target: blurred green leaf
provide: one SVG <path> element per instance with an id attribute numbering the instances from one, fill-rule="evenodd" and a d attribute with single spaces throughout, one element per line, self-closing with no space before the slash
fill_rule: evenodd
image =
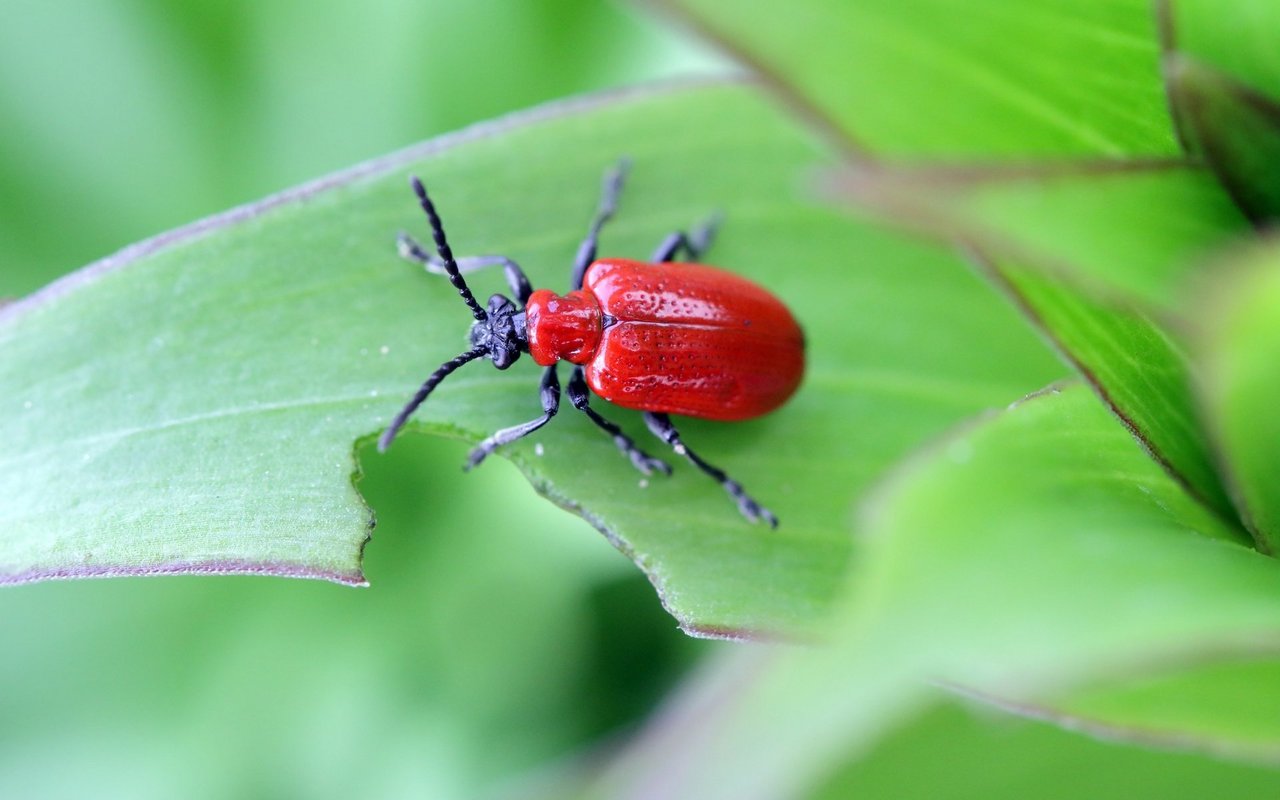
<path id="1" fill-rule="evenodd" d="M 838 121 L 836 136 L 863 149 L 867 160 L 844 186 L 857 203 L 876 214 L 961 244 L 986 263 L 1017 304 L 1091 383 L 1158 460 L 1210 507 L 1227 518 L 1235 518 L 1196 415 L 1183 348 L 1146 303 L 1130 304 L 1127 294 L 1169 305 L 1207 251 L 1248 229 L 1217 187 L 1183 163 L 1148 159 L 1173 150 L 1151 144 L 1172 132 L 1160 92 L 1154 15 L 1145 1 L 1035 4 L 914 2 L 841 4 L 820 0 L 785 9 L 747 0 L 729 5 L 680 0 L 674 4 L 770 77 L 784 94 L 800 95 L 824 117 Z M 883 165 L 906 156 L 959 156 L 989 160 L 1007 155 L 1076 157 L 1077 162 L 914 170 Z M 1061 117 L 1023 114 L 1028 105 L 1007 103 L 1025 93 Z M 880 128 L 888 114 L 903 114 L 903 129 Z M 930 148 L 911 147 L 912 137 L 927 137 Z M 970 124 L 953 124 L 960 114 L 974 114 Z M 857 88 L 873 75 L 876 89 Z M 895 92 L 882 89 L 891 74 Z"/>
<path id="2" fill-rule="evenodd" d="M 1020 714 L 1052 721 L 1066 728 L 1109 739 L 1130 741 L 1143 746 L 1205 751 L 1213 755 L 1275 765 L 1280 762 L 1280 694 L 1271 689 L 1280 685 L 1280 661 L 1262 658 L 1216 659 L 1197 664 L 1194 657 L 1169 669 L 1160 667 L 1111 678 L 1045 699 L 1032 699 L 1009 706 L 1009 698 L 1002 698 L 998 704 Z"/>
<path id="3" fill-rule="evenodd" d="M 320 13 L 307 0 L 191 0 L 139 0 L 132 2 L 9 0 L 0 5 L 0 191 L 6 198 L 0 229 L 0 294 L 24 294 L 88 261 L 139 239 L 443 132 L 562 97 L 678 76 L 726 74 L 725 59 L 668 32 L 621 4 L 576 0 L 512 3 L 508 0 L 335 0 Z"/>
<path id="4" fill-rule="evenodd" d="M 1074 386 L 1030 399 L 938 443 L 897 473 L 868 504 L 862 529 L 865 547 L 840 636 L 826 648 L 772 652 L 749 663 L 730 663 L 665 713 L 603 780 L 612 789 L 646 780 L 650 769 L 677 776 L 672 793 L 702 797 L 782 796 L 807 787 L 921 701 L 924 680 L 950 681 L 1002 696 L 1040 696 L 1092 678 L 1113 677 L 1244 651 L 1275 651 L 1280 645 L 1280 565 L 1249 548 L 1247 535 L 1208 512 L 1151 460 L 1083 387 Z M 696 727 L 669 723 L 697 713 Z"/>
<path id="5" fill-rule="evenodd" d="M 1173 117 L 1186 149 L 1203 158 L 1245 213 L 1257 223 L 1275 219 L 1280 213 L 1280 184 L 1274 177 L 1274 165 L 1280 157 L 1280 58 L 1272 34 L 1280 24 L 1280 6 L 1268 0 L 1158 0 L 1156 7 L 1165 52 L 1164 67 Z"/>
<path id="6" fill-rule="evenodd" d="M 912 170 L 861 168 L 845 176 L 840 185 L 853 202 L 877 217 L 966 244 L 1017 304 L 1047 335 L 1161 463 L 1205 503 L 1226 518 L 1236 517 L 1219 475 L 1194 400 L 1187 356 L 1170 323 L 1210 251 L 1242 236 L 1249 229 L 1214 182 L 1199 170 L 1170 164 L 1129 168 L 1083 165 L 1065 169 L 983 170 Z"/>
<path id="7" fill-rule="evenodd" d="M 773 80 L 785 96 L 858 148 L 888 157 L 1013 159 L 1029 157 L 1177 155 L 1159 72 L 1155 25 L 1148 0 L 1058 0 L 1023 4 L 997 0 L 957 3 L 946 0 L 817 0 L 800 4 L 779 4 L 761 0 L 660 0 L 659 7 L 671 7 L 700 30 Z"/>
<path id="8" fill-rule="evenodd" d="M 584 523 L 531 496 L 529 503 L 490 503 L 491 498 L 526 490 L 526 480 L 502 459 L 466 475 L 456 468 L 468 451 L 463 442 L 413 435 L 382 458 L 369 458 L 361 490 L 379 513 L 378 543 L 365 559 L 374 587 L 358 592 L 325 583 L 245 577 L 49 582 L 0 591 L 0 637 L 11 644 L 0 661 L 0 680 L 26 689 L 6 692 L 0 728 L 0 786 L 11 796 L 128 798 L 333 797 L 478 797 L 545 763 L 588 747 L 601 733 L 632 724 L 630 705 L 653 705 L 689 657 L 728 645 L 685 637 L 655 601 L 647 580 Z M 629 659 L 624 668 L 599 654 L 624 635 Z M 489 526 L 482 536 L 465 535 L 476 508 L 484 508 Z M 621 697 L 601 697 L 606 688 L 640 671 Z M 599 597 L 631 596 L 624 609 Z"/>
<path id="9" fill-rule="evenodd" d="M 1280 354 L 1280 250 L 1274 242 L 1236 257 L 1233 264 L 1224 264 L 1224 278 L 1211 294 L 1213 300 L 1198 329 L 1197 348 L 1201 370 L 1200 387 L 1210 426 L 1219 444 L 1224 469 L 1245 518 L 1264 549 L 1273 553 L 1280 549 L 1280 486 L 1275 479 L 1280 472 L 1280 420 L 1275 412 L 1276 397 L 1280 395 L 1280 375 L 1276 368 Z"/>
<path id="10" fill-rule="evenodd" d="M 1230 521 L 1237 517 L 1221 480 L 1194 400 L 1189 366 L 1184 348 L 1153 315 L 1137 307 L 1100 301 L 1078 291 L 1061 279 L 1011 261 L 1001 261 L 993 265 L 1019 304 L 1034 318 L 1159 464 L 1210 509 Z"/>
<path id="11" fill-rule="evenodd" d="M 960 672 L 1018 683 L 1004 657 L 1044 650 L 1043 667 L 1132 663 L 1137 653 L 1175 652 L 1195 635 L 1229 643 L 1251 630 L 1271 632 L 1270 608 L 1280 602 L 1272 581 L 1280 575 L 1280 564 L 1253 551 L 1246 533 L 1214 516 L 1169 478 L 1081 386 L 1073 386 L 1032 398 L 941 443 L 898 476 L 867 506 L 866 530 L 877 557 L 868 560 L 867 590 L 884 611 L 912 609 L 918 622 L 932 616 L 941 633 L 925 646 L 943 664 L 952 659 Z M 1046 652 L 1069 645 L 1069 654 Z"/>
<path id="12" fill-rule="evenodd" d="M 875 218 L 925 234 L 965 243 L 991 255 L 1012 258 L 1069 282 L 1079 291 L 1103 299 L 1126 300 L 1167 313 L 1181 309 L 1187 285 L 1212 251 L 1252 231 L 1210 172 L 1184 161 L 1137 161 L 1026 165 L 1003 168 L 978 165 L 928 168 L 868 166 L 849 169 L 835 182 L 835 189 Z"/>
<path id="13" fill-rule="evenodd" d="M 967 798 L 1008 798 L 1126 800 L 1136 797 L 1186 798 L 1216 796 L 1239 798 L 1274 798 L 1280 775 L 1265 767 L 1225 763 L 1215 759 L 1118 744 L 1039 723 L 994 716 L 988 710 L 952 701 L 942 703 L 891 732 L 867 753 L 857 755 L 810 798 L 817 800 L 852 798 L 928 797 L 940 800 Z M 921 754 L 930 754 L 927 766 L 920 763 Z"/>
<path id="14" fill-rule="evenodd" d="M 1253 220 L 1260 223 L 1280 218 L 1280 180 L 1275 179 L 1274 168 L 1280 157 L 1280 102 L 1189 57 L 1175 56 L 1166 60 L 1171 100 L 1176 106 L 1180 130 L 1190 149 L 1201 155 L 1240 207 Z"/>
<path id="15" fill-rule="evenodd" d="M 0 318 L 0 393 L 10 405 L 0 429 L 14 454 L 0 464 L 6 536 L 1 562 L 10 582 L 56 576 L 216 571 L 294 574 L 360 582 L 359 554 L 370 518 L 351 485 L 353 440 L 376 434 L 434 366 L 462 350 L 469 317 L 449 284 L 398 259 L 391 244 L 395 231 L 424 225 L 403 177 L 419 171 L 431 186 L 457 252 L 505 252 L 525 265 L 536 284 L 565 286 L 568 264 L 592 208 L 601 172 L 624 152 L 636 160 L 620 218 L 604 233 L 607 252 L 643 255 L 665 234 L 722 207 L 728 217 L 712 259 L 761 280 L 795 307 L 812 341 L 807 383 L 786 410 L 739 426 L 683 422 L 686 440 L 753 490 L 784 522 L 777 533 L 744 523 L 718 486 L 681 464 L 672 478 L 643 481 L 598 430 L 571 412 L 508 453 L 540 492 L 585 516 L 644 569 L 684 628 L 709 634 L 804 630 L 817 624 L 847 567 L 851 543 L 842 522 L 861 488 L 905 452 L 975 410 L 1005 403 L 1059 370 L 1013 313 L 950 254 L 851 223 L 796 196 L 794 175 L 822 163 L 817 148 L 746 88 L 729 86 L 624 95 L 518 117 L 432 143 L 139 246 L 5 310 Z M 498 375 L 480 363 L 450 379 L 417 415 L 417 428 L 473 440 L 537 413 L 536 374 L 529 366 Z M 478 295 L 501 286 L 500 275 L 475 276 Z M 639 429 L 635 413 L 608 411 L 630 430 Z M 475 536 L 484 535 L 485 509 L 474 510 Z"/>
<path id="16" fill-rule="evenodd" d="M 1280 51 L 1275 46 L 1274 31 L 1280 28 L 1280 6 L 1269 0 L 1156 0 L 1154 7 L 1159 20 L 1165 51 L 1190 55 L 1200 62 L 1273 96 L 1280 95 Z"/>
<path id="17" fill-rule="evenodd" d="M 1194 401 L 1186 355 L 1171 324 L 1191 312 L 1182 309 L 1187 291 L 1207 262 L 1207 254 L 1249 232 L 1249 226 L 1206 172 L 1184 165 L 1134 163 L 1130 165 L 1089 165 L 996 170 L 979 168 L 946 170 L 859 168 L 844 175 L 838 186 L 855 204 L 882 219 L 963 243 L 990 268 L 1023 311 L 1037 323 L 1164 466 L 1212 508 L 1228 519 L 1236 516 L 1217 471 Z"/>

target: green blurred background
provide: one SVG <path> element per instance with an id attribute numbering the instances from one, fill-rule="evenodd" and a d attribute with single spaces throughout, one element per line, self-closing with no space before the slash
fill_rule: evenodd
<path id="1" fill-rule="evenodd" d="M 367 590 L 268 577 L 180 577 L 47 583 L 0 590 L 0 798 L 181 798 L 557 796 L 558 778 L 604 759 L 698 660 L 742 646 L 694 640 L 680 634 L 637 569 L 582 521 L 543 502 L 502 458 L 463 476 L 464 443 L 408 435 L 386 457 L 364 450 L 362 489 L 380 522 L 366 555 Z M 17 296 L 140 239 L 451 130 L 556 98 L 661 79 L 732 72 L 733 66 L 680 32 L 629 7 L 592 0 L 377 0 L 307 3 L 296 0 L 0 0 L 0 298 Z M 1274 772 L 1196 756 L 1112 745 L 1041 723 L 976 711 L 971 704 L 940 696 L 937 706 L 876 735 L 874 746 L 817 787 L 816 797 L 1275 797 Z"/>
<path id="2" fill-rule="evenodd" d="M 539 500 L 504 460 L 463 477 L 464 444 L 414 436 L 383 458 L 365 451 L 362 489 L 380 521 L 365 558 L 370 589 L 248 576 L 45 583 L 0 591 L 0 795 L 7 797 L 102 797 L 467 796 L 514 791 L 640 719 L 685 668 L 717 645 L 684 638 L 637 570 L 582 521 Z M 586 0 L 488 0 L 327 2 L 220 0 L 2 0 L 0 18 L 0 297 L 15 297 L 139 239 L 461 126 L 559 97 L 646 81 L 730 70 L 719 58 L 628 8 Z"/>

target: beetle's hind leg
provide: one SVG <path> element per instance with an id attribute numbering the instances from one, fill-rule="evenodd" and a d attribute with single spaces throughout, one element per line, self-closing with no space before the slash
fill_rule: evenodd
<path id="1" fill-rule="evenodd" d="M 532 286 L 518 263 L 504 256 L 494 255 L 481 255 L 459 257 L 455 259 L 459 272 L 465 274 L 490 266 L 502 266 L 511 293 L 521 305 L 525 304 L 532 292 Z M 412 236 L 402 232 L 397 236 L 397 250 L 403 258 L 423 265 L 426 270 L 435 274 L 448 275 L 444 261 L 434 254 L 428 253 Z"/>
<path id="2" fill-rule="evenodd" d="M 541 385 L 540 395 L 544 414 L 539 417 L 522 424 L 499 430 L 476 446 L 470 453 L 463 470 L 469 470 L 480 464 L 484 459 L 498 448 L 531 434 L 546 424 L 558 411 L 561 393 L 556 364 L 545 369 Z"/>
<path id="3" fill-rule="evenodd" d="M 645 421 L 651 432 L 669 445 L 679 454 L 685 457 L 702 471 L 717 481 L 734 500 L 743 516 L 753 522 L 763 520 L 773 528 L 778 528 L 778 518 L 747 494 L 740 484 L 733 480 L 722 470 L 707 462 L 684 444 L 677 430 L 667 414 L 646 412 L 644 416 Z"/>
<path id="4" fill-rule="evenodd" d="M 647 476 L 655 471 L 670 475 L 671 466 L 661 459 L 650 456 L 638 447 L 632 439 L 623 432 L 619 426 L 598 414 L 589 404 L 589 391 L 582 367 L 576 365 L 566 388 L 568 397 L 575 408 L 585 413 L 592 422 L 611 435 L 619 450 L 628 457 L 635 468 Z"/>
<path id="5" fill-rule="evenodd" d="M 659 263 L 674 261 L 682 249 L 691 261 L 695 261 L 711 246 L 723 216 L 717 212 L 699 226 L 690 234 L 680 231 L 669 234 L 654 252 L 650 260 Z"/>

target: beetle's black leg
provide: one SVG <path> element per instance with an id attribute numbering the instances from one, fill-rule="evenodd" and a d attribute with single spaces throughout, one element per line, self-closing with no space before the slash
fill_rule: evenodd
<path id="1" fill-rule="evenodd" d="M 462 256 L 454 260 L 459 272 L 464 274 L 489 266 L 502 266 L 512 295 L 524 306 L 532 292 L 531 285 L 520 266 L 514 261 L 504 256 L 495 255 Z M 397 239 L 397 248 L 402 257 L 421 264 L 430 272 L 443 275 L 448 274 L 444 263 L 438 256 L 428 253 L 419 243 L 406 233 L 400 233 Z"/>
<path id="2" fill-rule="evenodd" d="M 604 176 L 600 201 L 596 214 L 591 223 L 586 237 L 580 245 L 576 255 L 571 278 L 570 289 L 577 290 L 582 288 L 586 270 L 595 259 L 598 245 L 598 239 L 602 227 L 616 212 L 618 200 L 623 187 L 630 164 L 629 160 L 624 158 Z"/>
<path id="3" fill-rule="evenodd" d="M 690 234 L 680 231 L 668 235 L 654 252 L 650 260 L 657 263 L 673 261 L 680 250 L 684 250 L 691 261 L 695 261 L 710 247 L 722 218 L 718 213 L 710 218 Z"/>
<path id="4" fill-rule="evenodd" d="M 543 375 L 540 391 L 543 413 L 540 417 L 521 424 L 500 430 L 478 444 L 470 453 L 463 470 L 468 470 L 478 465 L 499 447 L 506 445 L 532 433 L 547 423 L 558 411 L 561 389 L 557 373 L 557 366 L 553 365 L 546 368 Z"/>
<path id="5" fill-rule="evenodd" d="M 760 505 L 744 491 L 741 485 L 729 478 L 724 471 L 708 463 L 685 445 L 668 415 L 663 413 L 646 412 L 643 417 L 651 432 L 671 446 L 680 455 L 685 457 L 701 470 L 717 481 L 735 501 L 741 513 L 753 522 L 763 520 L 773 528 L 778 527 L 778 518 L 767 509 Z"/>
<path id="6" fill-rule="evenodd" d="M 566 388 L 569 399 L 575 408 L 583 412 L 599 427 L 611 435 L 619 450 L 628 457 L 635 468 L 647 475 L 655 471 L 670 475 L 672 469 L 665 461 L 652 457 L 639 448 L 632 439 L 623 432 L 619 426 L 598 414 L 589 404 L 589 391 L 582 366 L 575 366 Z"/>

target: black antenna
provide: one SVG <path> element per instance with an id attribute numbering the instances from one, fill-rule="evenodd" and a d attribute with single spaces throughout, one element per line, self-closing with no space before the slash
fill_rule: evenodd
<path id="1" fill-rule="evenodd" d="M 476 348 L 465 352 L 441 365 L 424 383 L 406 406 L 402 409 L 378 440 L 378 452 L 385 452 L 401 428 L 434 389 L 444 378 L 463 365 L 488 353 L 485 348 Z"/>
<path id="2" fill-rule="evenodd" d="M 487 315 L 483 308 L 479 305 L 462 276 L 456 261 L 447 242 L 442 223 L 432 201 L 428 197 L 425 187 L 417 176 L 411 176 L 411 184 L 419 199 L 421 207 L 427 215 L 439 256 L 444 263 L 444 268 L 451 282 L 471 310 L 476 320 L 481 321 L 485 320 Z"/>

